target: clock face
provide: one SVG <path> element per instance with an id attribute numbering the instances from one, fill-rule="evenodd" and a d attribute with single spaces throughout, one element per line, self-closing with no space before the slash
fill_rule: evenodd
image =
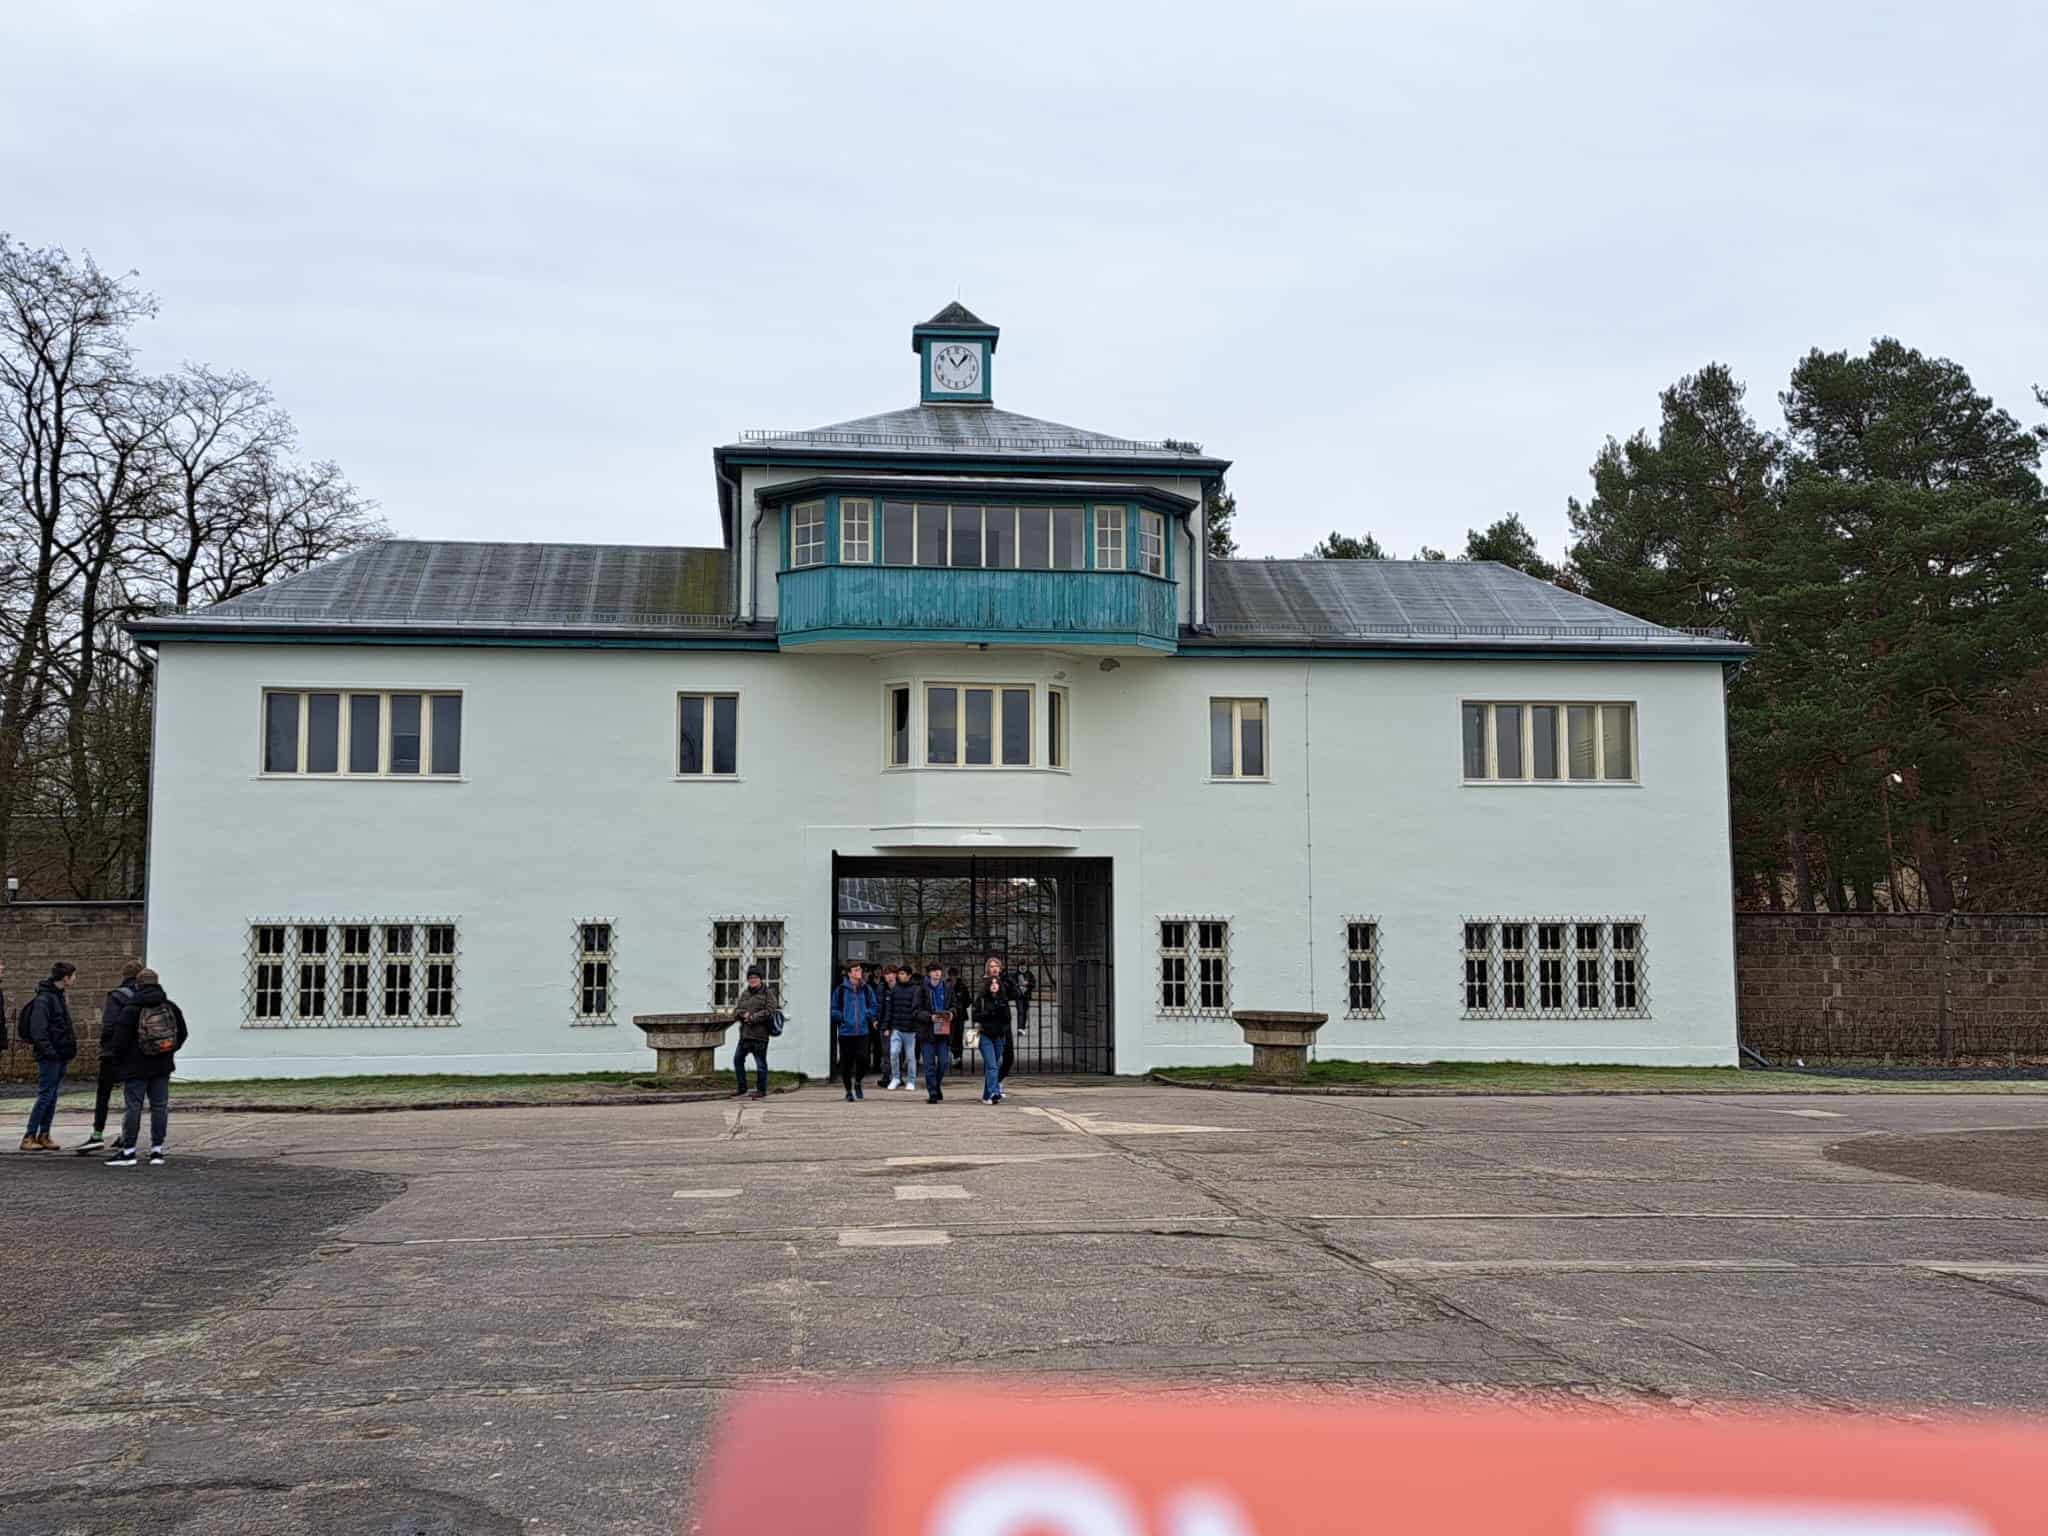
<path id="1" fill-rule="evenodd" d="M 931 353 L 931 379 L 933 390 L 964 393 L 975 392 L 980 388 L 982 377 L 981 348 L 977 345 L 961 342 L 939 342 Z"/>

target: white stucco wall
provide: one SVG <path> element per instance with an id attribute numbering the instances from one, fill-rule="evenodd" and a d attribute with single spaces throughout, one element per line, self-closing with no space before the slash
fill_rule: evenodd
<path id="1" fill-rule="evenodd" d="M 1393 1058 L 1732 1063 L 1735 1037 L 1721 674 L 1713 662 L 1134 659 L 1107 673 L 1091 657 L 959 650 L 871 657 L 685 652 L 180 643 L 160 648 L 147 952 L 196 1032 L 179 1065 L 190 1076 L 391 1071 L 539 1071 L 651 1066 L 630 1014 L 706 1006 L 711 919 L 733 915 L 786 918 L 792 1031 L 774 1050 L 776 1065 L 826 1071 L 822 997 L 831 957 L 829 858 L 899 849 L 906 838 L 997 851 L 1028 841 L 1115 860 L 1117 1070 L 1250 1058 L 1232 1023 L 1157 1016 L 1156 919 L 1163 914 L 1226 915 L 1232 924 L 1232 999 L 1240 1005 L 1329 1010 L 1322 1054 Z M 247 929 L 254 917 L 452 916 L 460 928 L 459 1028 L 243 1029 Z M 1461 1019 L 1461 923 L 1466 916 L 1642 918 L 1650 1017 L 1564 1021 Z M 461 688 L 464 776 L 458 783 L 259 778 L 260 696 L 266 686 Z M 883 771 L 880 690 L 886 680 L 932 676 L 1045 682 L 1063 671 L 1071 700 L 1071 772 Z M 1464 698 L 1634 701 L 1639 711 L 1639 785 L 1467 786 L 1460 781 L 1459 703 Z M 738 782 L 674 780 L 675 693 L 733 689 L 741 695 Z M 1209 782 L 1207 699 L 1258 695 L 1271 701 L 1272 782 Z M 617 925 L 617 1027 L 571 1026 L 572 924 L 597 917 Z M 1345 918 L 1380 922 L 1385 1018 L 1343 1019 Z"/>

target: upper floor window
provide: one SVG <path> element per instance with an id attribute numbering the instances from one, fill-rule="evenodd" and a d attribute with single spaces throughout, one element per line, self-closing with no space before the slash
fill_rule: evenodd
<path id="1" fill-rule="evenodd" d="M 262 770 L 265 774 L 415 778 L 460 776 L 462 695 L 454 692 L 271 690 L 265 692 Z"/>
<path id="2" fill-rule="evenodd" d="M 892 685 L 885 693 L 885 734 L 887 763 L 893 767 L 905 767 L 911 764 L 911 719 L 912 691 L 909 685 Z"/>
<path id="3" fill-rule="evenodd" d="M 881 559 L 883 564 L 1002 569 L 1082 569 L 1084 510 L 1078 507 L 973 506 L 885 501 L 881 509 Z"/>
<path id="4" fill-rule="evenodd" d="M 1161 577 L 1166 576 L 1167 559 L 1166 521 L 1164 515 L 1158 512 L 1146 511 L 1140 513 L 1139 532 L 1140 567 L 1148 574 Z"/>
<path id="5" fill-rule="evenodd" d="M 729 694 L 679 694 L 679 755 L 677 772 L 679 777 L 736 777 L 737 695 Z"/>
<path id="6" fill-rule="evenodd" d="M 1096 507 L 1095 569 L 1100 570 L 1122 570 L 1126 568 L 1125 547 L 1125 508 L 1118 506 Z"/>
<path id="7" fill-rule="evenodd" d="M 1469 781 L 1576 782 L 1632 782 L 1635 777 L 1635 717 L 1632 703 L 1464 703 L 1462 711 L 1463 776 Z"/>
<path id="8" fill-rule="evenodd" d="M 1063 770 L 1067 765 L 1067 739 L 1068 693 L 1063 687 L 1049 687 L 1047 694 L 1046 766 Z"/>
<path id="9" fill-rule="evenodd" d="M 1067 690 L 1048 688 L 1041 715 L 1038 687 L 1028 684 L 929 682 L 915 689 L 910 683 L 894 683 L 884 689 L 884 760 L 887 767 L 982 768 L 1066 767 Z M 913 719 L 913 706 L 921 701 L 923 712 L 921 733 Z M 913 754 L 917 740 L 923 740 L 922 759 Z"/>
<path id="10" fill-rule="evenodd" d="M 1211 700 L 1210 734 L 1211 776 L 1217 779 L 1262 779 L 1268 777 L 1266 700 L 1218 698 Z"/>
<path id="11" fill-rule="evenodd" d="M 840 561 L 849 564 L 866 564 L 872 561 L 872 536 L 873 502 L 862 499 L 842 499 L 840 506 Z"/>
<path id="12" fill-rule="evenodd" d="M 800 568 L 824 563 L 826 540 L 825 533 L 826 523 L 824 502 L 818 501 L 796 504 L 791 509 L 791 568 Z"/>

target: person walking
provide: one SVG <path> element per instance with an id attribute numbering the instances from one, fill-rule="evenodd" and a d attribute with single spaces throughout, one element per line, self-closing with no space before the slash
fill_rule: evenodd
<path id="1" fill-rule="evenodd" d="M 929 1104 L 943 1102 L 942 1087 L 947 1065 L 952 1056 L 952 1041 L 957 1037 L 958 987 L 948 980 L 941 964 L 935 960 L 928 965 L 925 981 L 920 984 L 915 1016 Z"/>
<path id="2" fill-rule="evenodd" d="M 734 1062 L 736 1086 L 733 1097 L 765 1098 L 768 1086 L 767 1048 L 774 1033 L 774 1020 L 781 1007 L 776 994 L 765 986 L 764 973 L 759 965 L 750 965 L 746 971 L 745 986 L 735 1006 L 733 1017 L 740 1028 Z M 751 1054 L 756 1064 L 756 1087 L 750 1096 L 746 1086 L 746 1061 Z"/>
<path id="3" fill-rule="evenodd" d="M 999 1073 L 999 1081 L 1006 1083 L 1014 1067 L 1017 1042 L 1028 1027 L 1028 1015 L 1035 988 L 1030 970 L 1026 968 L 1011 974 L 1015 1007 L 1015 1017 L 1011 1034 L 1006 1038 Z"/>
<path id="4" fill-rule="evenodd" d="M 836 1035 L 840 1074 L 847 1102 L 864 1099 L 863 1082 L 871 1034 L 876 1024 L 877 1010 L 875 994 L 867 984 L 864 965 L 855 962 L 848 966 L 846 978 L 833 991 L 830 1014 Z"/>
<path id="5" fill-rule="evenodd" d="M 885 1032 L 881 1025 L 881 1007 L 887 984 L 882 971 L 867 975 L 867 986 L 874 1003 L 874 1024 L 870 1031 L 868 1069 L 881 1083 L 887 1065 Z"/>
<path id="6" fill-rule="evenodd" d="M 169 1090 L 175 1052 L 187 1042 L 189 1032 L 181 1009 L 165 995 L 157 972 L 144 966 L 134 978 L 134 997 L 122 1008 L 115 1029 L 114 1044 L 124 1092 L 124 1116 L 120 1141 L 106 1167 L 134 1167 L 143 1106 L 147 1103 L 150 1110 L 150 1166 L 164 1166 L 168 1120 Z"/>
<path id="7" fill-rule="evenodd" d="M 57 1099 L 69 1062 L 77 1055 L 77 1042 L 66 995 L 77 968 L 68 962 L 58 961 L 23 1011 L 19 1024 L 20 1037 L 32 1047 L 38 1070 L 38 1088 L 20 1147 L 22 1151 L 61 1151 L 50 1135 Z"/>
<path id="8" fill-rule="evenodd" d="M 963 1066 L 967 992 L 961 971 L 955 966 L 946 972 L 946 980 L 951 993 L 959 1005 L 958 1014 L 948 1041 L 952 1066 L 956 1071 Z"/>
<path id="9" fill-rule="evenodd" d="M 135 977 L 142 968 L 140 959 L 130 958 L 123 963 L 120 984 L 107 994 L 102 1013 L 93 1126 L 89 1135 L 74 1151 L 83 1157 L 105 1150 L 104 1130 L 108 1121 L 112 1091 L 120 1083 L 118 1059 L 113 1042 L 122 1011 L 135 997 Z"/>
<path id="10" fill-rule="evenodd" d="M 906 961 L 893 967 L 894 982 L 884 991 L 882 1003 L 882 1022 L 889 1032 L 889 1087 L 908 1091 L 919 1076 L 918 1026 L 916 1016 L 920 983 Z"/>
<path id="11" fill-rule="evenodd" d="M 981 1101 L 986 1104 L 1000 1103 L 1003 1097 L 999 1075 L 1004 1046 L 1011 1032 L 1011 994 L 1000 971 L 999 962 L 991 960 L 981 991 L 976 995 L 971 1014 L 977 1026 L 984 1082 Z"/>

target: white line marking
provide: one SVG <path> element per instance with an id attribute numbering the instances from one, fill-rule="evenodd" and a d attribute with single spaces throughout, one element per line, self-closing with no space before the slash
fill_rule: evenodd
<path id="1" fill-rule="evenodd" d="M 1796 1213 L 1752 1211 L 1468 1212 L 1424 1213 L 1310 1213 L 1301 1219 L 1330 1222 L 1353 1221 L 1413 1222 L 1454 1221 L 1652 1221 L 1903 1222 L 1910 1221 L 2048 1223 L 2048 1216 L 1983 1213 L 1938 1213 L 1920 1212 L 1869 1214 Z"/>
<path id="2" fill-rule="evenodd" d="M 1765 1112 L 1789 1116 L 1814 1119 L 1831 1118 L 1846 1118 L 1842 1113 L 1810 1108 L 1784 1109 L 1761 1105 L 1746 1106 Z"/>
<path id="3" fill-rule="evenodd" d="M 973 1198 L 964 1186 L 948 1184 L 911 1184 L 894 1186 L 894 1194 L 897 1201 L 963 1200 Z"/>
<path id="4" fill-rule="evenodd" d="M 886 1167 L 911 1169 L 934 1166 L 948 1168 L 964 1166 L 986 1167 L 1056 1161 L 1097 1159 L 1112 1156 L 1106 1152 L 1067 1152 L 1062 1153 L 999 1155 L 922 1155 L 889 1157 L 883 1161 Z"/>
<path id="5" fill-rule="evenodd" d="M 734 1198 L 742 1194 L 743 1190 L 736 1188 L 707 1188 L 703 1189 L 681 1189 L 674 1191 L 673 1199 L 705 1199 L 710 1200 Z"/>
<path id="6" fill-rule="evenodd" d="M 2006 1263 L 1994 1262 L 1921 1260 L 1907 1263 L 1942 1273 L 1966 1277 L 2048 1278 L 2048 1263 Z"/>
<path id="7" fill-rule="evenodd" d="M 950 1234 L 944 1230 L 932 1229 L 842 1229 L 838 1235 L 838 1246 L 853 1248 L 875 1248 L 941 1246 L 950 1242 Z"/>

